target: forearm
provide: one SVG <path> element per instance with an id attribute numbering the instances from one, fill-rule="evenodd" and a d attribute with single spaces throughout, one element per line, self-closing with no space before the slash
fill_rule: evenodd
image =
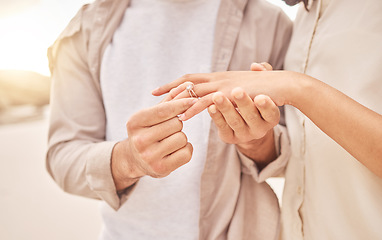
<path id="1" fill-rule="evenodd" d="M 50 51 L 50 62 L 52 69 L 52 85 L 50 109 L 50 118 L 48 144 L 47 167 L 49 172 L 61 188 L 67 192 L 86 197 L 102 199 L 116 210 L 120 205 L 120 200 L 116 191 L 111 173 L 110 165 L 111 155 L 115 142 L 105 141 L 106 121 L 102 97 L 99 86 L 90 73 L 84 57 L 86 54 L 82 39 L 79 33 L 61 43 L 58 52 Z"/>
<path id="2" fill-rule="evenodd" d="M 63 144 L 65 143 L 50 147 L 47 154 L 46 165 L 48 172 L 52 177 L 55 181 L 65 192 L 90 198 L 100 199 L 95 192 L 92 191 L 88 185 L 86 179 L 86 161 L 84 161 L 83 154 L 89 147 L 79 145 L 75 146 L 71 144 Z M 82 159 L 82 161 L 75 161 L 78 159 Z"/>
<path id="3" fill-rule="evenodd" d="M 305 75 L 299 74 L 294 74 L 293 84 L 294 94 L 287 94 L 286 102 L 296 107 L 309 118 L 324 132 L 358 160 L 378 176 L 382 177 L 382 144 L 380 144 L 382 137 L 382 116 L 360 104 L 339 91 L 315 79 Z"/>
<path id="4" fill-rule="evenodd" d="M 49 173 L 63 190 L 69 193 L 89 198 L 102 199 L 109 203 L 112 206 L 116 208 L 118 206 L 119 202 L 111 175 L 110 166 L 110 160 L 111 150 L 115 143 L 113 142 L 106 142 L 92 143 L 87 141 L 77 140 L 69 142 L 55 144 L 49 147 L 49 150 L 47 156 L 47 168 Z"/>

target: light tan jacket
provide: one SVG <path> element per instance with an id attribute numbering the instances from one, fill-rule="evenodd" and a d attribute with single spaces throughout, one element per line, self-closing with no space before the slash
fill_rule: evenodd
<path id="1" fill-rule="evenodd" d="M 53 81 L 49 138 L 49 148 L 47 156 L 47 169 L 58 184 L 67 192 L 91 198 L 101 199 L 117 210 L 134 191 L 132 186 L 123 197 L 117 196 L 110 169 L 110 159 L 112 150 L 116 142 L 105 142 L 105 125 L 106 119 L 100 86 L 99 75 L 102 56 L 105 49 L 110 42 L 129 4 L 129 0 L 100 0 L 81 9 L 48 52 Z M 259 175 L 255 164 L 238 153 L 234 145 L 225 144 L 219 140 L 216 129 L 212 124 L 209 138 L 207 158 L 201 184 L 200 239 L 277 239 L 279 224 L 279 212 L 278 201 L 272 190 L 264 181 L 267 177 L 265 170 Z M 212 64 L 213 71 L 239 70 L 248 70 L 250 65 L 254 61 L 260 62 L 264 61 L 272 63 L 275 68 L 281 68 L 291 33 L 291 22 L 281 10 L 262 0 L 222 0 L 217 19 Z M 275 128 L 276 142 L 288 140 L 279 128 Z M 280 156 L 287 157 L 288 151 Z"/>

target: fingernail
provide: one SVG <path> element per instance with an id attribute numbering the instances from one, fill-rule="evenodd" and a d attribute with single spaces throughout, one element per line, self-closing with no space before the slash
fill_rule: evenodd
<path id="1" fill-rule="evenodd" d="M 214 99 L 215 102 L 219 104 L 223 103 L 223 97 L 219 95 L 220 96 L 216 96 Z"/>
<path id="2" fill-rule="evenodd" d="M 235 92 L 234 95 L 235 98 L 238 99 L 242 99 L 244 95 L 245 94 L 241 91 L 237 92 Z"/>
<path id="3" fill-rule="evenodd" d="M 257 63 L 257 64 L 264 72 L 266 70 L 265 66 L 261 63 Z"/>
<path id="4" fill-rule="evenodd" d="M 152 91 L 152 94 L 155 94 L 158 90 L 159 92 L 160 87 L 158 87 Z"/>
<path id="5" fill-rule="evenodd" d="M 264 99 L 263 98 L 262 100 L 258 101 L 257 105 L 258 103 L 258 106 L 263 107 L 266 105 L 266 100 Z"/>
<path id="6" fill-rule="evenodd" d="M 209 111 L 213 114 L 215 114 L 217 112 L 216 107 L 215 105 L 211 105 L 209 108 Z"/>
<path id="7" fill-rule="evenodd" d="M 179 120 L 184 121 L 185 121 L 185 114 L 184 113 L 182 114 L 178 117 Z"/>
<path id="8" fill-rule="evenodd" d="M 266 69 L 264 65 L 260 63 L 253 63 L 253 65 L 255 65 L 261 69 L 261 70 L 265 71 Z"/>

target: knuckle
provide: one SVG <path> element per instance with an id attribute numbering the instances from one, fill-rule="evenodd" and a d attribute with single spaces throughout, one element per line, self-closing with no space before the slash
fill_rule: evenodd
<path id="1" fill-rule="evenodd" d="M 178 158 L 177 161 L 182 165 L 187 163 L 191 160 L 193 152 L 193 146 L 191 144 L 187 144 L 186 142 L 186 146 L 185 146 L 178 152 L 181 153 Z"/>
<path id="2" fill-rule="evenodd" d="M 132 131 L 137 128 L 140 127 L 140 122 L 141 124 L 142 117 L 144 114 L 144 109 L 142 109 L 134 114 L 130 117 L 126 124 L 126 129 L 127 127 L 128 131 Z"/>
<path id="3" fill-rule="evenodd" d="M 229 144 L 236 144 L 236 140 L 235 142 L 236 139 L 234 138 L 232 133 L 225 133 L 219 132 L 219 136 L 222 141 Z"/>
<path id="4" fill-rule="evenodd" d="M 215 124 L 218 129 L 225 129 L 227 126 L 227 124 L 223 121 L 216 121 Z"/>
<path id="5" fill-rule="evenodd" d="M 143 151 L 146 147 L 146 142 L 147 144 L 146 137 L 142 135 L 137 135 L 132 137 L 131 136 L 131 141 L 135 149 L 137 149 L 139 152 Z"/>
<path id="6" fill-rule="evenodd" d="M 262 114 L 262 119 L 263 117 L 264 121 L 268 122 L 273 120 L 274 116 L 272 113 L 264 113 L 266 114 Z"/>
<path id="7" fill-rule="evenodd" d="M 264 119 L 270 124 L 277 124 L 277 123 L 279 120 L 280 115 L 276 112 L 272 112 L 268 114 L 267 113 Z"/>
<path id="8" fill-rule="evenodd" d="M 190 106 L 189 102 L 187 101 L 182 101 L 182 108 L 184 109 L 188 109 Z"/>
<path id="9" fill-rule="evenodd" d="M 153 152 L 149 151 L 142 151 L 144 152 L 140 153 L 140 157 L 144 162 L 149 163 L 154 162 L 152 161 L 153 159 Z"/>
<path id="10" fill-rule="evenodd" d="M 159 178 L 161 178 L 167 176 L 171 172 L 164 162 L 162 161 L 158 161 L 150 165 L 152 170 L 154 174 L 154 177 Z"/>
<path id="11" fill-rule="evenodd" d="M 226 74 L 228 73 L 225 72 L 216 72 L 212 73 L 212 79 L 215 80 L 220 79 L 224 79 L 226 78 Z"/>
<path id="12" fill-rule="evenodd" d="M 190 162 L 190 161 L 192 157 L 192 150 L 188 149 L 187 148 L 185 152 L 184 150 L 184 155 L 183 153 L 179 160 L 181 162 L 185 164 L 186 163 Z"/>
<path id="13" fill-rule="evenodd" d="M 275 110 L 273 114 L 272 121 L 274 123 L 278 123 L 280 120 L 280 115 L 281 117 L 280 112 L 277 108 L 277 110 Z"/>
<path id="14" fill-rule="evenodd" d="M 134 130 L 132 129 L 134 129 L 130 120 L 128 122 L 127 120 L 126 127 L 127 131 L 130 132 Z"/>
<path id="15" fill-rule="evenodd" d="M 245 127 L 245 126 L 242 121 L 238 118 L 235 118 L 230 121 L 230 125 L 235 128 L 240 128 L 240 129 L 244 127 Z"/>
<path id="16" fill-rule="evenodd" d="M 206 104 L 210 103 L 208 98 L 202 98 L 204 97 L 200 98 L 198 101 L 203 105 L 207 105 Z"/>
<path id="17" fill-rule="evenodd" d="M 250 122 L 256 122 L 260 119 L 259 115 L 255 114 L 251 114 L 247 116 L 247 120 Z"/>
<path id="18" fill-rule="evenodd" d="M 174 121 L 176 121 L 177 128 L 175 128 L 179 131 L 181 131 L 183 128 L 183 122 L 178 119 L 179 118 L 174 118 Z"/>
<path id="19" fill-rule="evenodd" d="M 174 88 L 170 90 L 169 95 L 172 100 L 175 96 L 176 98 L 176 89 Z"/>
<path id="20" fill-rule="evenodd" d="M 257 129 L 250 132 L 251 134 L 251 139 L 259 139 L 263 137 L 266 133 L 268 129 L 264 126 L 258 126 Z"/>
<path id="21" fill-rule="evenodd" d="M 126 124 L 126 128 L 128 132 L 132 132 L 136 127 L 136 125 L 134 121 L 134 117 L 131 117 L 127 122 Z"/>
<path id="22" fill-rule="evenodd" d="M 222 103 L 216 104 L 220 112 L 221 110 L 222 114 L 228 114 L 229 110 L 230 110 L 228 105 L 224 102 Z"/>
<path id="23" fill-rule="evenodd" d="M 254 136 L 250 134 L 244 134 L 246 135 L 241 135 L 240 138 L 240 142 L 249 142 L 253 140 L 254 139 L 256 139 L 255 136 Z"/>
<path id="24" fill-rule="evenodd" d="M 173 118 L 162 127 L 161 131 L 166 132 L 171 132 L 169 131 L 176 132 L 181 131 L 183 127 L 183 123 L 177 118 Z"/>

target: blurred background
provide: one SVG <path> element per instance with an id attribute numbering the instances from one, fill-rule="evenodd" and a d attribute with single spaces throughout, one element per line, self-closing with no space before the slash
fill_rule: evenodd
<path id="1" fill-rule="evenodd" d="M 97 239 L 101 226 L 101 220 L 98 209 L 99 201 L 87 199 L 65 193 L 55 184 L 46 171 L 45 166 L 45 158 L 49 104 L 49 92 L 50 86 L 48 62 L 46 55 L 46 51 L 81 6 L 92 0 L 0 0 L 0 239 L 5 240 L 40 239 L 58 240 L 65 239 Z M 291 19 L 295 18 L 297 7 L 288 7 L 280 0 L 269 0 L 271 3 L 281 6 Z M 283 183 L 282 179 L 273 179 L 269 181 L 278 195 L 281 195 Z"/>

